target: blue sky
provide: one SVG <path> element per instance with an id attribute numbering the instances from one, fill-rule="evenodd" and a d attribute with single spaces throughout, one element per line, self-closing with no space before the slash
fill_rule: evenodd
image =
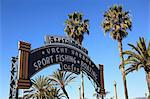
<path id="1" fill-rule="evenodd" d="M 123 84 L 122 80 L 121 73 L 118 67 L 119 63 L 119 59 L 118 44 L 116 41 L 112 40 L 109 35 L 104 36 L 102 28 L 100 25 L 102 22 L 104 13 L 108 8 L 114 4 L 123 5 L 124 10 L 129 10 L 130 12 L 133 23 L 132 31 L 129 31 L 128 37 L 123 40 L 123 49 L 125 50 L 129 49 L 127 43 L 135 44 L 139 37 L 140 36 L 144 36 L 147 42 L 150 40 L 150 1 L 148 0 L 88 0 L 1 0 L 0 3 L 1 4 L 0 9 L 1 14 L 0 19 L 0 95 L 1 99 L 7 99 L 9 95 L 10 70 L 11 63 L 10 60 L 12 56 L 18 56 L 18 49 L 17 45 L 20 40 L 32 43 L 32 49 L 42 46 L 44 43 L 44 35 L 56 35 L 67 36 L 64 32 L 64 22 L 67 18 L 67 14 L 77 11 L 84 13 L 84 18 L 90 19 L 90 35 L 85 35 L 85 38 L 83 42 L 83 46 L 89 51 L 89 55 L 93 60 L 97 64 L 104 64 L 105 83 L 105 87 L 106 91 L 110 91 L 110 94 L 108 94 L 107 98 L 114 96 L 114 92 L 113 83 L 115 79 L 117 83 L 117 88 L 119 96 L 119 99 L 124 99 Z M 142 69 L 137 72 L 134 72 L 128 75 L 127 78 L 129 97 L 131 98 L 138 96 L 144 96 L 147 91 L 147 86 L 145 78 L 145 73 L 143 69 Z M 66 89 L 70 91 L 70 95 L 71 99 L 77 99 L 78 95 L 78 88 L 80 84 L 80 79 L 78 78 L 75 83 L 71 86 Z M 85 78 L 85 96 L 89 99 L 93 99 L 92 94 L 94 89 L 90 81 Z M 54 66 L 50 66 L 36 75 L 43 74 L 51 74 L 56 67 Z"/>

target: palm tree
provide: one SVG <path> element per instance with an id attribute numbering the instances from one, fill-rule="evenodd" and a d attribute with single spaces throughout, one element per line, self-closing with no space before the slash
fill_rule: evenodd
<path id="1" fill-rule="evenodd" d="M 82 44 L 83 39 L 84 39 L 83 35 L 86 33 L 89 34 L 89 29 L 88 31 L 89 25 L 89 20 L 85 19 L 84 21 L 83 18 L 83 14 L 78 12 L 74 12 L 74 13 L 68 15 L 69 18 L 65 21 L 65 24 L 66 26 L 64 30 L 67 34 L 67 35 L 75 40 L 80 44 Z"/>
<path id="2" fill-rule="evenodd" d="M 58 70 L 56 71 L 49 77 L 53 84 L 60 87 L 64 93 L 66 95 L 67 99 L 69 99 L 69 97 L 65 87 L 70 83 L 74 81 L 73 80 L 77 77 L 72 74 L 74 73 L 67 73 L 66 71 L 62 71 Z"/>
<path id="3" fill-rule="evenodd" d="M 82 45 L 82 42 L 84 38 L 84 35 L 85 33 L 89 34 L 89 20 L 87 19 L 83 20 L 83 14 L 78 12 L 75 12 L 68 15 L 69 18 L 65 21 L 65 25 L 66 25 L 64 30 L 70 38 L 72 38 L 76 41 L 81 45 Z M 84 83 L 83 76 L 83 72 L 81 71 L 82 88 L 82 98 L 84 98 Z"/>
<path id="4" fill-rule="evenodd" d="M 38 99 L 48 99 L 48 95 L 47 95 L 49 87 L 50 89 L 51 83 L 50 85 L 51 82 L 48 77 L 40 76 L 39 76 L 34 79 L 36 80 L 32 80 L 32 85 L 30 89 L 23 92 L 27 94 L 24 95 L 25 98 L 32 98 L 35 99 L 33 98 Z"/>
<path id="5" fill-rule="evenodd" d="M 142 37 L 140 37 L 138 42 L 137 42 L 136 46 L 131 44 L 127 44 L 132 48 L 132 50 L 128 50 L 122 53 L 128 55 L 128 57 L 124 62 L 125 65 L 130 64 L 130 67 L 126 69 L 126 75 L 131 72 L 137 70 L 141 68 L 145 68 L 144 69 L 146 73 L 146 75 L 147 83 L 149 92 L 150 94 L 150 41 L 149 44 L 146 48 L 146 43 L 144 38 Z"/>
<path id="6" fill-rule="evenodd" d="M 124 86 L 125 98 L 128 99 L 127 85 L 126 80 L 125 71 L 124 64 L 124 60 L 122 52 L 123 52 L 122 46 L 122 42 L 123 38 L 125 38 L 128 34 L 127 30 L 129 30 L 127 29 L 131 30 L 132 23 L 130 18 L 129 13 L 128 11 L 123 11 L 122 6 L 120 6 L 114 5 L 114 6 L 109 8 L 109 10 L 104 13 L 104 19 L 102 25 L 102 26 L 104 30 L 104 34 L 109 33 L 110 33 L 110 34 L 113 39 L 118 41 L 118 45 L 120 57 L 121 63 L 122 64 L 120 68 L 122 73 L 123 80 Z"/>
<path id="7" fill-rule="evenodd" d="M 65 94 L 60 92 L 60 91 L 61 90 L 55 87 L 51 87 L 48 94 L 49 98 L 50 99 L 61 99 L 66 96 L 63 95 Z"/>

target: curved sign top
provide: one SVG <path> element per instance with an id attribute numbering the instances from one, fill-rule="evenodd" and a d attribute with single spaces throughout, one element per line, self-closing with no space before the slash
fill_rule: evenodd
<path id="1" fill-rule="evenodd" d="M 47 36 L 45 43 L 45 46 L 32 50 L 31 51 L 29 57 L 29 78 L 31 77 L 39 71 L 48 66 L 54 64 L 60 64 L 62 70 L 69 71 L 78 74 L 80 73 L 80 70 L 82 70 L 95 81 L 98 86 L 100 86 L 99 81 L 100 83 L 100 75 L 99 70 L 97 67 L 88 56 L 87 54 L 87 50 L 76 43 L 76 42 L 69 38 L 57 37 L 51 36 Z M 72 43 L 73 42 L 75 43 Z"/>

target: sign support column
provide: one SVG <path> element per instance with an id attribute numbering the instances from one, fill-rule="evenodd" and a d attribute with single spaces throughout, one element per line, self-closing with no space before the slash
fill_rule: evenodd
<path id="1" fill-rule="evenodd" d="M 100 64 L 99 63 L 100 76 L 100 95 L 102 95 L 102 99 L 104 99 L 105 92 L 104 85 L 104 66 Z"/>
<path id="2" fill-rule="evenodd" d="M 29 65 L 28 67 L 29 56 L 31 45 L 28 43 L 20 41 L 19 44 L 18 48 L 19 46 L 19 76 L 18 85 L 18 89 L 25 89 L 29 88 L 31 84 L 30 85 L 30 80 L 28 76 L 29 73 L 28 72 L 29 70 L 28 69 Z"/>
<path id="3" fill-rule="evenodd" d="M 11 75 L 10 84 L 10 88 L 9 99 L 18 99 L 18 95 L 17 82 L 18 68 L 18 58 L 16 57 L 12 57 L 11 62 L 12 63 L 11 70 Z"/>

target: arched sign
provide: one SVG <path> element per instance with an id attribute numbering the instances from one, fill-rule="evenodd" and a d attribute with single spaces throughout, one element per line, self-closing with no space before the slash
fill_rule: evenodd
<path id="1" fill-rule="evenodd" d="M 95 65 L 88 55 L 87 56 L 88 51 L 76 42 L 70 38 L 54 36 L 46 36 L 45 41 L 45 45 L 39 48 L 38 48 L 31 50 L 29 49 L 31 48 L 29 43 L 21 42 L 19 42 L 19 66 L 20 64 L 19 73 L 18 88 L 29 88 L 30 86 L 30 78 L 35 74 L 40 71 L 44 68 L 53 64 L 60 64 L 61 69 L 65 71 L 69 71 L 75 73 L 75 74 L 79 74 L 81 70 L 85 72 L 89 77 L 93 79 L 97 86 L 98 87 L 103 88 L 99 85 L 104 85 L 102 81 L 103 77 L 101 77 L 101 73 L 99 68 Z"/>

